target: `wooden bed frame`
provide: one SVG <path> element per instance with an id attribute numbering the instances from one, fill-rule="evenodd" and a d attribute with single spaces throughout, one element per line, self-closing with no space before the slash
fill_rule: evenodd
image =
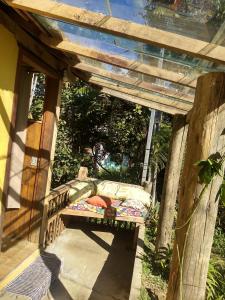
<path id="1" fill-rule="evenodd" d="M 134 237 L 133 238 L 132 245 L 132 249 L 135 250 L 137 245 L 138 238 L 140 227 L 144 225 L 144 218 L 142 217 L 126 216 L 114 217 L 110 217 L 93 212 L 87 211 L 82 211 L 76 210 L 69 208 L 64 208 L 60 213 L 60 215 L 65 215 L 90 218 L 95 218 L 111 220 L 118 221 L 130 222 L 135 223 Z"/>
<path id="2" fill-rule="evenodd" d="M 65 208 L 59 213 L 62 215 L 67 215 L 85 217 L 91 218 L 108 219 L 118 221 L 120 221 L 131 222 L 139 224 L 144 224 L 144 220 L 143 217 L 125 216 L 113 217 L 109 217 L 104 215 L 89 211 L 84 211 L 76 210 L 69 208 Z"/>

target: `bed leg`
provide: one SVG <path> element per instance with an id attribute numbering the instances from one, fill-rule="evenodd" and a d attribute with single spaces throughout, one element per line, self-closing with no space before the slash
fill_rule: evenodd
<path id="1" fill-rule="evenodd" d="M 135 224 L 135 228 L 134 233 L 132 245 L 132 250 L 135 250 L 137 245 L 137 243 L 139 232 L 139 228 L 140 228 L 139 224 Z"/>

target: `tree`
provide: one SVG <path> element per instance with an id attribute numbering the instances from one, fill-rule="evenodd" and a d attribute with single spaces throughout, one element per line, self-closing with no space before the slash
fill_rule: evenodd
<path id="1" fill-rule="evenodd" d="M 112 159 L 120 165 L 125 154 L 128 158 L 130 166 L 138 165 L 138 171 L 133 179 L 136 183 L 140 183 L 139 179 L 147 131 L 149 113 L 149 109 L 108 96 L 100 92 L 100 91 L 81 81 L 77 81 L 77 83 L 69 85 L 63 89 L 62 98 L 61 111 L 53 170 L 53 187 L 73 179 L 78 172 L 80 165 L 88 166 L 90 175 L 93 175 L 93 166 L 91 157 L 85 153 L 84 148 L 92 148 L 98 142 L 104 143 L 107 151 L 111 154 Z"/>

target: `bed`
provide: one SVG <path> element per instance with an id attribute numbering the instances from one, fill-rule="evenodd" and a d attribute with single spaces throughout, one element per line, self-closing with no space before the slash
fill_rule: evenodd
<path id="1" fill-rule="evenodd" d="M 148 214 L 148 208 L 150 205 L 150 194 L 145 191 L 141 186 L 115 182 L 111 181 L 104 181 L 92 179 L 77 182 L 74 186 L 70 188 L 69 194 L 70 204 L 62 211 L 61 215 L 67 215 L 85 217 L 105 219 L 112 219 L 116 221 L 135 222 L 133 223 L 143 224 Z M 112 199 L 111 200 L 110 204 L 104 207 L 92 204 L 87 201 L 97 195 L 104 198 Z"/>

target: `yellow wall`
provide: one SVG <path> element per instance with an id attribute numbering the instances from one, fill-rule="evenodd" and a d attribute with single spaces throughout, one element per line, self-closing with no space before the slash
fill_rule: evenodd
<path id="1" fill-rule="evenodd" d="M 9 137 L 10 123 L 12 114 L 14 91 L 16 73 L 18 54 L 18 48 L 16 40 L 13 35 L 6 29 L 0 24 L 0 215 L 1 213 L 1 204 L 5 173 L 6 163 L 6 159 L 8 147 Z"/>

